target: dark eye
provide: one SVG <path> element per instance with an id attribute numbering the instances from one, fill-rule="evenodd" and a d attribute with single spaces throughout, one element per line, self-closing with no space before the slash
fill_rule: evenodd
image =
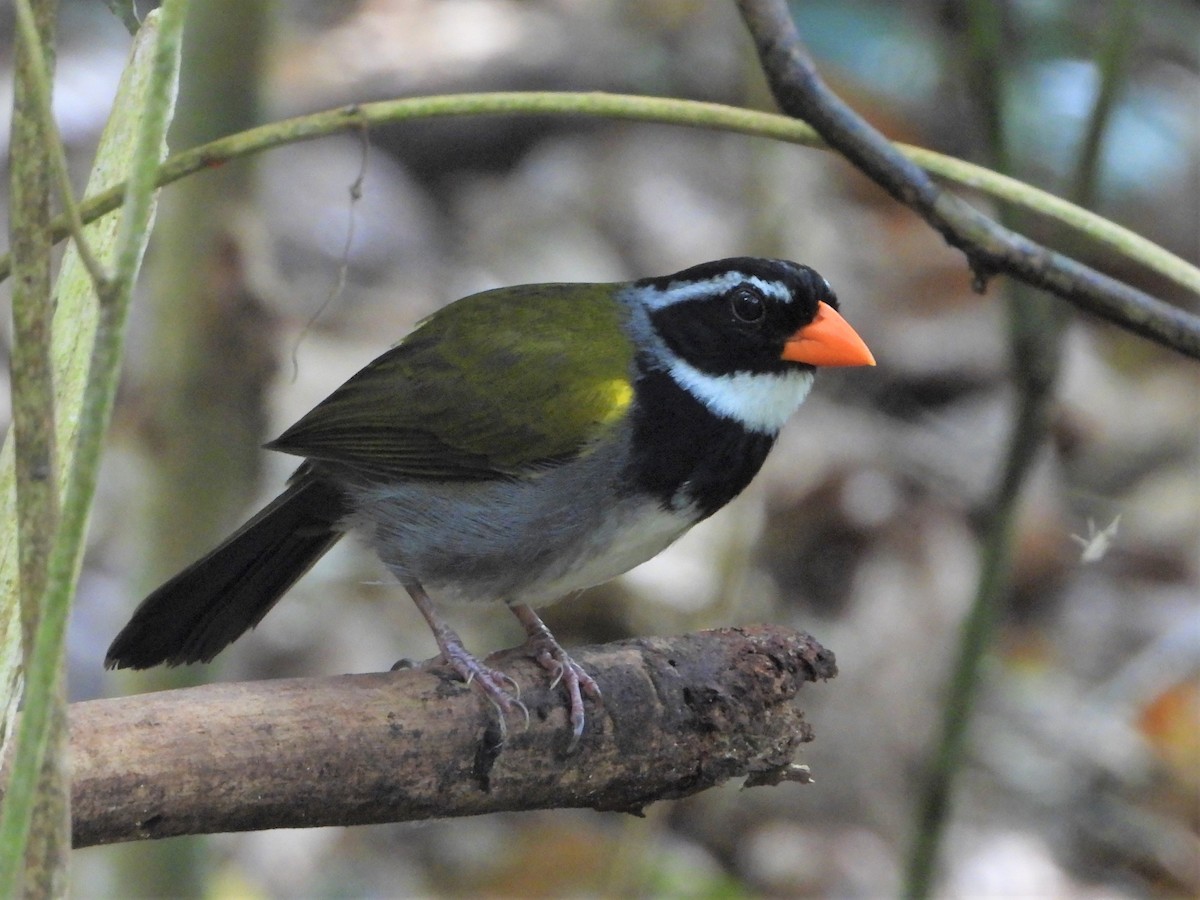
<path id="1" fill-rule="evenodd" d="M 759 293 L 748 287 L 742 287 L 735 290 L 729 297 L 730 308 L 737 319 L 747 323 L 756 323 L 762 321 L 766 314 L 766 305 L 764 299 Z"/>

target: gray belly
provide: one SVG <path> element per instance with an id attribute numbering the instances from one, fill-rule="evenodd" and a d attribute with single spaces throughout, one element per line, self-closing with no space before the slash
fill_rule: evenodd
<path id="1" fill-rule="evenodd" d="M 408 482 L 394 486 L 351 486 L 356 512 L 345 524 L 365 537 L 397 579 L 417 579 L 435 600 L 447 602 L 519 602 L 542 606 L 570 593 L 609 580 L 657 554 L 687 530 L 697 519 L 692 510 L 666 510 L 650 497 L 619 497 L 614 485 L 622 467 L 619 454 L 597 454 L 549 469 L 534 478 L 501 482 Z"/>

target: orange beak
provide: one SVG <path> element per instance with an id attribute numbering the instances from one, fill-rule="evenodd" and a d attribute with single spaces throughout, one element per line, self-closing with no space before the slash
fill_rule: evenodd
<path id="1" fill-rule="evenodd" d="M 816 316 L 811 322 L 798 330 L 786 341 L 781 357 L 785 360 L 826 367 L 875 366 L 876 361 L 865 343 L 844 318 L 831 306 L 824 302 L 819 302 Z"/>

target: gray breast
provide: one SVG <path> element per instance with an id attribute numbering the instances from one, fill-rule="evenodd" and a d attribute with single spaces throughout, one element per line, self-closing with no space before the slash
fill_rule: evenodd
<path id="1" fill-rule="evenodd" d="M 651 497 L 622 495 L 621 480 L 629 456 L 627 436 L 574 460 L 548 469 L 531 478 L 489 482 L 454 482 L 414 481 L 388 486 L 347 485 L 357 511 L 344 524 L 364 535 L 390 570 L 401 580 L 416 578 L 436 600 L 455 602 L 522 602 L 541 606 L 574 591 L 606 581 L 659 553 L 697 520 L 692 510 L 666 511 Z"/>

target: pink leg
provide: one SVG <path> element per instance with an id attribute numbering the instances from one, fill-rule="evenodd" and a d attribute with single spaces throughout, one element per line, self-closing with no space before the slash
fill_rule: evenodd
<path id="1" fill-rule="evenodd" d="M 404 586 L 429 625 L 440 649 L 443 660 L 469 685 L 474 684 L 500 711 L 500 726 L 502 738 L 506 733 L 505 714 L 519 712 L 524 718 L 527 726 L 529 719 L 528 709 L 519 700 L 519 689 L 515 681 L 503 673 L 484 666 L 465 648 L 459 636 L 439 615 L 431 599 L 416 580 L 404 582 Z M 509 691 L 509 686 L 518 693 L 515 698 Z"/>
<path id="2" fill-rule="evenodd" d="M 510 603 L 510 608 L 524 628 L 528 636 L 527 644 L 539 664 L 554 676 L 554 685 L 562 681 L 568 693 L 571 723 L 573 736 L 568 749 L 568 753 L 577 746 L 583 732 L 585 717 L 582 692 L 586 692 L 593 700 L 601 700 L 601 691 L 592 677 L 568 655 L 533 609 L 526 604 Z"/>

